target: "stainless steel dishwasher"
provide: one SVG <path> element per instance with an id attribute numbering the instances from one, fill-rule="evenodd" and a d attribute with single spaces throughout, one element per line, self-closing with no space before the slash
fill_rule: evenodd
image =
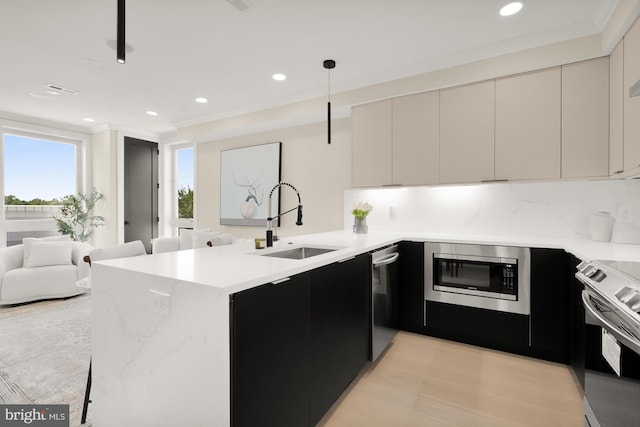
<path id="1" fill-rule="evenodd" d="M 371 277 L 371 298 L 372 310 L 371 319 L 372 323 L 371 342 L 371 360 L 375 362 L 383 351 L 387 348 L 399 329 L 399 270 L 398 263 L 399 253 L 398 246 L 394 245 L 371 253 L 372 272 Z"/>

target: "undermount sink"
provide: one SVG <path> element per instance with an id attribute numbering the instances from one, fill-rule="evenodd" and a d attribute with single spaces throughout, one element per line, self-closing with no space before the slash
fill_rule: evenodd
<path id="1" fill-rule="evenodd" d="M 328 248 L 307 246 L 303 246 L 290 249 L 280 250 L 280 251 L 261 254 L 258 254 L 262 256 L 283 258 L 292 259 L 304 259 L 315 256 L 323 254 L 337 250 L 339 248 Z"/>

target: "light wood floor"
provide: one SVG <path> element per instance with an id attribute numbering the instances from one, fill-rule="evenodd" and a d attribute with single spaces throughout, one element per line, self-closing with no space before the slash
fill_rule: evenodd
<path id="1" fill-rule="evenodd" d="M 584 427 L 582 398 L 567 366 L 414 334 L 402 332 L 396 336 L 393 344 L 375 365 L 370 365 L 351 386 L 341 399 L 323 419 L 319 425 L 325 427 L 380 427 L 471 426 L 475 427 L 554 426 Z"/>

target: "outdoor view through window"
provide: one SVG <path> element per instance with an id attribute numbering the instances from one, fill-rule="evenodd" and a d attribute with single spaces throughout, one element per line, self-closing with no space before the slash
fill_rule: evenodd
<path id="1" fill-rule="evenodd" d="M 76 193 L 76 144 L 14 135 L 4 134 L 4 204 L 5 222 L 50 219 L 57 214 L 64 197 Z M 31 227 L 25 227 L 25 231 L 17 231 L 20 227 L 13 226 L 7 233 L 7 246 L 20 243 L 23 237 L 31 236 L 38 237 L 53 234 L 55 231 L 35 230 Z"/>
<path id="2" fill-rule="evenodd" d="M 177 175 L 178 209 L 178 218 L 193 218 L 194 172 L 194 148 L 185 148 L 176 150 L 177 156 Z"/>

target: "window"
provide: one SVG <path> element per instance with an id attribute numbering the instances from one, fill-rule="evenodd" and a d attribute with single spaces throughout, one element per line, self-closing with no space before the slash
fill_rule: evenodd
<path id="1" fill-rule="evenodd" d="M 174 204 L 173 217 L 174 230 L 178 230 L 184 228 L 194 228 L 194 164 L 195 149 L 191 146 L 183 146 L 175 147 L 174 164 L 174 171 L 175 175 L 174 180 L 175 185 L 173 191 Z"/>
<path id="2" fill-rule="evenodd" d="M 178 218 L 193 218 L 193 199 L 194 177 L 193 167 L 194 163 L 194 148 L 184 148 L 176 150 L 177 166 L 177 180 L 178 214 Z"/>
<path id="3" fill-rule="evenodd" d="M 37 135 L 24 132 L 3 132 L 4 220 L 3 227 L 6 234 L 6 246 L 22 243 L 22 237 L 40 237 L 57 234 L 57 228 L 53 217 L 58 214 L 60 206 L 64 197 L 79 192 L 79 154 L 80 142 L 52 136 Z"/>

